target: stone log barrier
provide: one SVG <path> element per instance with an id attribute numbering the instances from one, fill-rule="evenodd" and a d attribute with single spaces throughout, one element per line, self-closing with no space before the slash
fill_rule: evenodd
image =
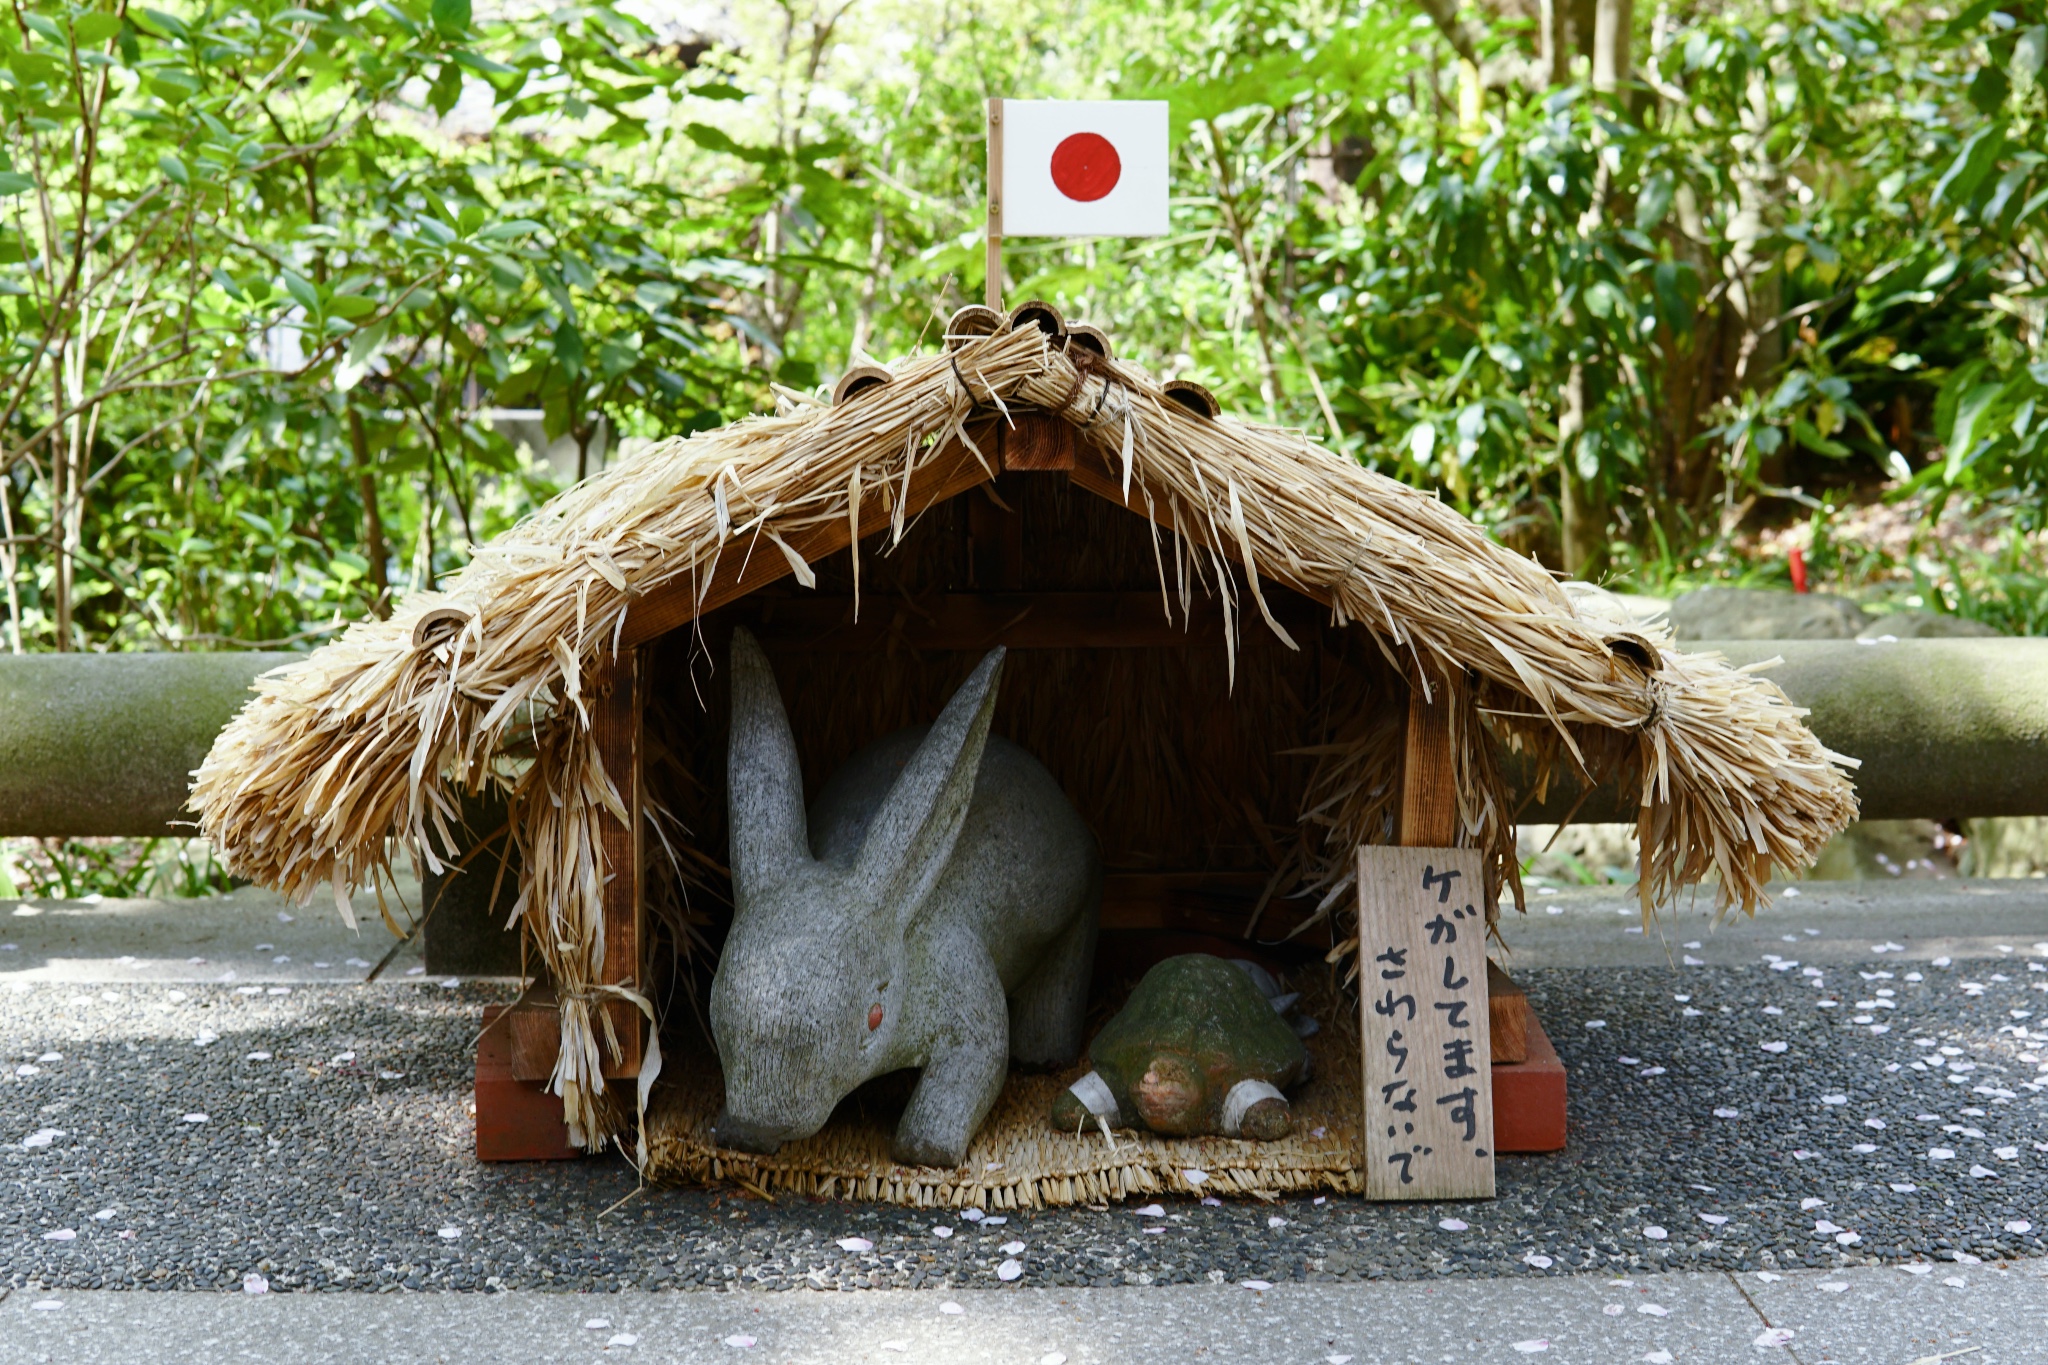
<path id="1" fill-rule="evenodd" d="M 1690 642 L 1686 650 L 1721 652 L 1737 665 L 1782 659 L 1763 672 L 1812 713 L 1809 722 L 1827 746 L 1864 761 L 1854 776 L 1865 819 L 1951 818 L 2048 814 L 2048 639 L 1954 639 Z M 254 676 L 298 656 L 272 653 L 133 653 L 0 656 L 0 836 L 143 836 L 190 832 L 184 802 L 191 776 L 218 732 L 245 701 Z M 1594 792 L 1573 816 L 1578 821 L 1634 821 L 1633 796 L 1610 789 Z M 1555 821 L 1571 808 L 1578 791 L 1567 781 L 1555 783 L 1549 800 L 1520 814 L 1528 822 Z"/>
<path id="2" fill-rule="evenodd" d="M 185 804 L 191 776 L 222 728 L 250 697 L 250 684 L 258 674 L 301 657 L 292 653 L 210 652 L 0 655 L 0 837 L 150 836 L 194 833 Z"/>

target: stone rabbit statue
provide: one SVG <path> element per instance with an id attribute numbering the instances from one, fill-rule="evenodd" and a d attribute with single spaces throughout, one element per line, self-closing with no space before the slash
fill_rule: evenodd
<path id="1" fill-rule="evenodd" d="M 988 653 L 931 727 L 899 731 L 856 755 L 825 785 L 806 816 L 796 747 L 771 669 L 753 636 L 739 629 L 733 637 L 728 793 L 735 914 L 711 990 L 709 1017 L 727 1088 L 713 1134 L 721 1146 L 760 1153 L 818 1132 L 841 1099 L 871 1077 L 910 1067 L 922 1072 L 893 1142 L 896 1161 L 957 1167 L 1004 1084 L 1009 1061 L 1057 1067 L 1078 1057 L 1098 923 L 1102 871 L 1095 838 L 1044 767 L 1018 746 L 988 735 L 1004 650 Z"/>

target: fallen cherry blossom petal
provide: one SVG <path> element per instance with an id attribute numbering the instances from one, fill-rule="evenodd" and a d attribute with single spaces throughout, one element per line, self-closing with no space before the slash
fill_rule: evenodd
<path id="1" fill-rule="evenodd" d="M 1754 1344 L 1760 1348 L 1775 1348 L 1787 1346 L 1796 1334 L 1794 1329 L 1773 1327 L 1767 1329 L 1754 1338 Z"/>
<path id="2" fill-rule="evenodd" d="M 1467 1231 L 1470 1225 L 1463 1220 L 1456 1218 L 1446 1218 L 1439 1221 L 1438 1225 L 1440 1229 L 1455 1232 Z"/>
<path id="3" fill-rule="evenodd" d="M 638 1344 L 639 1338 L 637 1334 L 629 1333 L 616 1333 L 608 1339 L 606 1343 L 607 1347 L 617 1346 L 622 1347 L 631 1347 Z"/>
<path id="4" fill-rule="evenodd" d="M 726 1346 L 741 1349 L 748 1349 L 754 1347 L 757 1343 L 753 1336 L 744 1334 L 735 1334 L 723 1338 L 723 1342 Z"/>
<path id="5" fill-rule="evenodd" d="M 1272 1289 L 1273 1285 L 1267 1281 L 1256 1279 L 1248 1279 L 1239 1282 L 1240 1286 L 1249 1290 L 1261 1292 Z"/>
<path id="6" fill-rule="evenodd" d="M 837 1239 L 837 1244 L 842 1250 L 853 1253 L 864 1253 L 873 1250 L 874 1244 L 871 1240 L 856 1236 Z"/>
<path id="7" fill-rule="evenodd" d="M 1551 1343 L 1546 1339 L 1531 1339 L 1512 1343 L 1512 1348 L 1519 1353 L 1526 1354 L 1534 1354 L 1547 1352 Z"/>
<path id="8" fill-rule="evenodd" d="M 1004 1261 L 999 1265 L 996 1271 L 997 1278 L 1004 1282 L 1011 1282 L 1020 1278 L 1023 1273 L 1023 1267 L 1021 1263 L 1012 1257 Z"/>
<path id="9" fill-rule="evenodd" d="M 76 1239 L 77 1235 L 75 1229 L 61 1228 L 42 1233 L 42 1239 L 49 1241 L 70 1241 Z"/>
<path id="10" fill-rule="evenodd" d="M 1004 1245 L 1000 1249 L 1005 1256 L 1020 1256 L 1026 1249 L 1026 1244 L 1020 1241 L 1013 1241 Z"/>
<path id="11" fill-rule="evenodd" d="M 938 1310 L 943 1314 L 950 1315 L 959 1315 L 964 1313 L 964 1308 L 958 1302 L 949 1300 L 941 1303 Z"/>
<path id="12" fill-rule="evenodd" d="M 268 1279 L 260 1273 L 252 1272 L 244 1276 L 242 1286 L 244 1293 L 248 1295 L 258 1295 L 267 1294 L 270 1290 L 270 1285 Z"/>

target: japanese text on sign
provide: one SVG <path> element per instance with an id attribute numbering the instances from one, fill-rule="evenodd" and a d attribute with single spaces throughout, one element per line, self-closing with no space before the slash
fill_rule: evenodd
<path id="1" fill-rule="evenodd" d="M 1489 1031 L 1482 876 L 1477 850 L 1370 846 L 1359 849 L 1359 938 L 1368 1197 L 1376 1200 L 1491 1196 L 1494 1192 Z"/>

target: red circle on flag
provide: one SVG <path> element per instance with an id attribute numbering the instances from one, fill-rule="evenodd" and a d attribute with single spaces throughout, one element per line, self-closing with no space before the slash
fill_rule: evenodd
<path id="1" fill-rule="evenodd" d="M 1076 133 L 1062 140 L 1051 155 L 1050 169 L 1053 183 L 1062 194 L 1075 201 L 1092 202 L 1104 198 L 1117 186 L 1121 176 L 1121 161 L 1114 145 L 1107 139 L 1095 133 Z"/>

